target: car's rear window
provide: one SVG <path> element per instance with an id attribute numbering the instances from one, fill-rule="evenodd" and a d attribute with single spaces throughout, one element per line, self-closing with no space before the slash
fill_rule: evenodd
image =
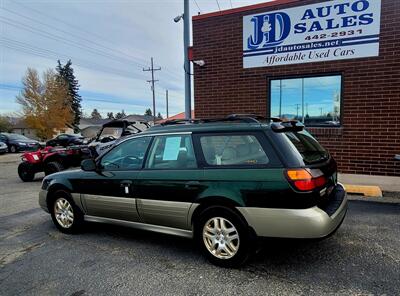
<path id="1" fill-rule="evenodd" d="M 211 135 L 207 136 L 200 136 L 200 142 L 206 163 L 212 166 L 244 166 L 265 165 L 269 163 L 269 160 L 266 154 L 258 140 L 254 135 Z"/>
<path id="2" fill-rule="evenodd" d="M 305 131 L 299 132 L 286 132 L 285 134 L 287 138 L 296 151 L 298 151 L 302 157 L 305 163 L 313 163 L 322 161 L 326 160 L 329 156 L 328 152 L 319 144 L 317 140 L 312 137 L 309 133 Z"/>

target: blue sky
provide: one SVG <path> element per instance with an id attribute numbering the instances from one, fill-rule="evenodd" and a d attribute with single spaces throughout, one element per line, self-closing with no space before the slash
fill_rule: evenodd
<path id="1" fill-rule="evenodd" d="M 118 112 L 124 109 L 126 113 L 143 113 L 145 109 L 152 106 L 152 97 L 150 87 L 146 80 L 150 80 L 150 73 L 141 71 L 143 67 L 149 67 L 150 57 L 154 57 L 156 65 L 161 67 L 162 71 L 156 72 L 156 109 L 165 116 L 165 90 L 169 89 L 169 105 L 170 115 L 184 111 L 184 93 L 183 48 L 183 28 L 182 23 L 175 24 L 172 19 L 183 12 L 183 0 L 52 0 L 0 0 L 0 114 L 19 113 L 20 107 L 14 100 L 20 90 L 22 78 L 28 66 L 34 68 L 41 72 L 56 65 L 59 58 L 64 64 L 68 59 L 72 60 L 76 76 L 81 86 L 80 93 L 83 99 L 82 105 L 85 113 L 89 115 L 93 108 L 97 108 L 103 115 L 107 112 Z M 202 13 L 218 11 L 218 4 L 222 10 L 269 1 L 241 0 L 190 0 L 191 15 L 196 15 L 198 11 L 197 2 Z"/>

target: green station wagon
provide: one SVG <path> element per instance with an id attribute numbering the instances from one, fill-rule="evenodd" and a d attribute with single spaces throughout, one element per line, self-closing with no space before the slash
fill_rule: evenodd
<path id="1" fill-rule="evenodd" d="M 43 181 L 38 203 L 44 210 L 50 213 L 55 224 L 60 231 L 67 233 L 76 232 L 84 221 L 110 223 L 170 234 L 194 238 L 210 261 L 221 266 L 236 266 L 244 263 L 249 258 L 256 237 L 303 238 L 325 238 L 337 230 L 345 217 L 347 206 L 347 199 L 344 187 L 337 182 L 337 166 L 330 154 L 296 121 L 262 120 L 256 116 L 233 115 L 223 119 L 170 121 L 139 134 L 122 138 L 108 151 L 94 160 L 82 161 L 81 170 L 67 171 L 49 175 Z"/>

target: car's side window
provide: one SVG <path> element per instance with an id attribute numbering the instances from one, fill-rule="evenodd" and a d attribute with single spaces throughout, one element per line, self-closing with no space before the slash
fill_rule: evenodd
<path id="1" fill-rule="evenodd" d="M 197 168 L 197 165 L 193 147 L 192 140 L 190 135 L 170 135 L 168 136 L 159 136 L 154 139 L 145 168 L 150 169 L 190 169 Z"/>
<path id="2" fill-rule="evenodd" d="M 265 165 L 269 163 L 270 161 L 261 144 L 255 135 L 247 134 L 225 134 L 221 135 L 206 135 L 200 136 L 200 142 L 204 157 L 206 163 L 211 166 L 242 166 Z"/>
<path id="3" fill-rule="evenodd" d="M 151 137 L 142 137 L 134 139 L 128 140 L 122 143 L 115 147 L 101 158 L 100 164 L 103 170 L 109 171 L 120 170 L 137 170 L 142 168 L 142 166 L 146 152 L 151 140 Z"/>

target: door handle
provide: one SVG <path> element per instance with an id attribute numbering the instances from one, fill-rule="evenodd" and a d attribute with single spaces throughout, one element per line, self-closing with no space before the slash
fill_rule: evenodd
<path id="1" fill-rule="evenodd" d="M 125 194 L 129 194 L 129 188 L 131 187 L 132 183 L 132 181 L 128 180 L 124 180 L 123 182 L 122 180 L 120 186 L 123 187 L 124 187 Z"/>

